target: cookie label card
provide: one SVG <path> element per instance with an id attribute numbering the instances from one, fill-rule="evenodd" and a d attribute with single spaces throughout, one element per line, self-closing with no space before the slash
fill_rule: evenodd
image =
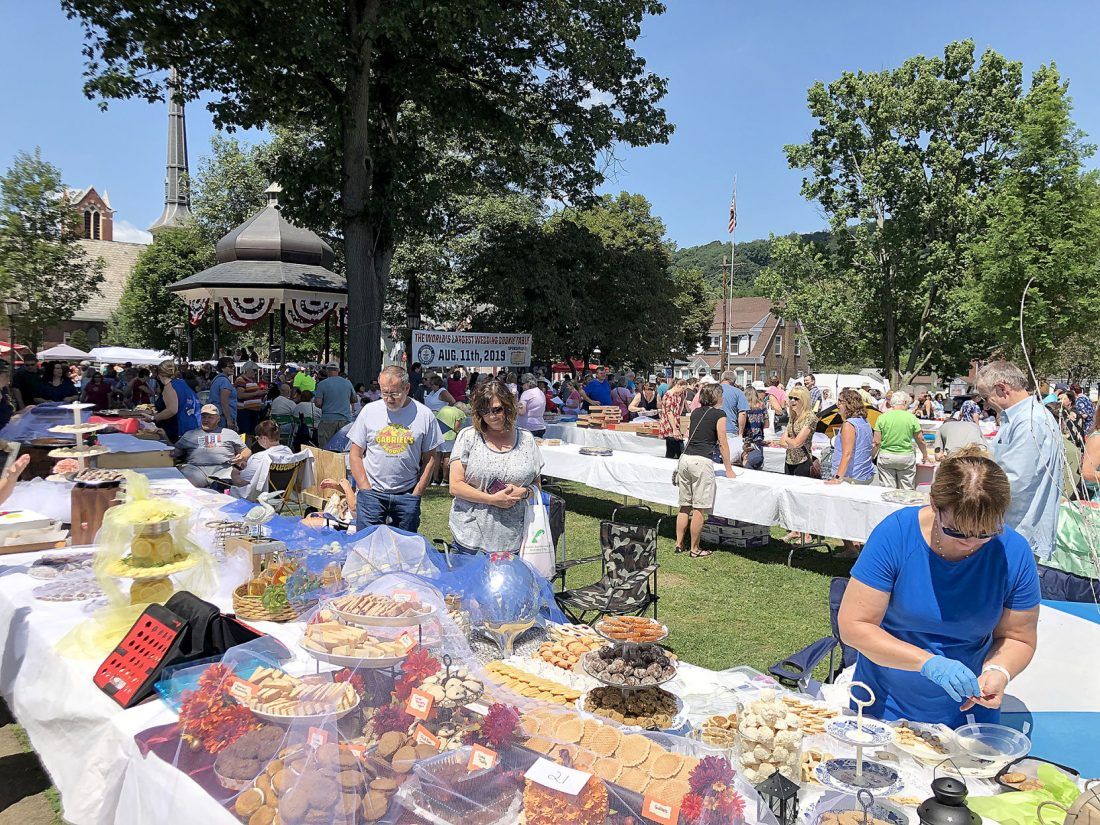
<path id="1" fill-rule="evenodd" d="M 541 757 L 525 772 L 525 778 L 543 786 L 574 796 L 579 794 L 591 777 L 589 773 L 562 766 Z"/>
<path id="2" fill-rule="evenodd" d="M 676 825 L 679 815 L 680 803 L 670 804 L 654 798 L 648 794 L 643 797 L 642 814 L 646 818 L 662 825 Z"/>
<path id="3" fill-rule="evenodd" d="M 441 750 L 442 740 L 433 734 L 421 725 L 417 725 L 413 732 L 414 741 L 418 744 L 425 744 L 431 746 L 437 751 Z"/>
<path id="4" fill-rule="evenodd" d="M 414 688 L 409 697 L 405 709 L 406 713 L 414 717 L 423 721 L 427 720 L 431 712 L 434 702 L 434 697 L 427 693 L 419 689 Z"/>
<path id="5" fill-rule="evenodd" d="M 416 600 L 416 595 L 414 592 L 406 590 L 396 590 L 391 594 L 391 598 L 398 603 L 403 603 Z"/>
<path id="6" fill-rule="evenodd" d="M 328 743 L 330 737 L 328 731 L 315 727 L 310 727 L 308 732 L 307 741 L 311 748 L 316 749 Z"/>
<path id="7" fill-rule="evenodd" d="M 363 759 L 366 755 L 367 746 L 363 744 L 349 743 L 346 746 L 349 751 L 359 757 Z"/>
<path id="8" fill-rule="evenodd" d="M 494 751 L 479 745 L 475 744 L 471 746 L 471 751 L 467 767 L 468 772 L 491 769 L 498 762 L 498 754 Z"/>
<path id="9" fill-rule="evenodd" d="M 417 642 L 409 631 L 406 631 L 399 635 L 395 641 L 402 653 L 407 655 L 417 644 Z"/>
<path id="10" fill-rule="evenodd" d="M 228 687 L 228 691 L 230 696 L 240 703 L 248 705 L 255 698 L 259 690 L 259 687 L 239 677 L 231 677 Z"/>

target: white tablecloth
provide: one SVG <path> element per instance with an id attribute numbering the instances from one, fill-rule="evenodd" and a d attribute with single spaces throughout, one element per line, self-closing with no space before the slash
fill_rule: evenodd
<path id="1" fill-rule="evenodd" d="M 665 440 L 660 438 L 640 436 L 631 432 L 577 427 L 575 423 L 548 424 L 545 437 L 559 439 L 564 443 L 660 457 L 665 457 Z M 783 474 L 786 451 L 780 448 L 764 447 L 763 471 Z M 814 433 L 814 453 L 820 457 L 821 450 L 829 443 L 825 434 Z M 734 437 L 730 439 L 731 456 L 737 456 L 742 448 L 742 439 Z"/>
<path id="2" fill-rule="evenodd" d="M 716 464 L 717 486 L 714 515 L 762 525 L 779 525 L 787 529 L 864 542 L 874 527 L 886 516 L 901 506 L 882 500 L 883 488 L 848 484 L 828 485 L 819 480 L 751 470 L 738 470 L 736 479 L 725 479 L 723 469 Z M 579 455 L 578 446 L 563 446 L 541 448 L 546 475 L 579 482 L 595 488 L 673 507 L 678 506 L 678 491 L 670 481 L 677 462 L 670 459 L 626 453 L 603 457 Z"/>

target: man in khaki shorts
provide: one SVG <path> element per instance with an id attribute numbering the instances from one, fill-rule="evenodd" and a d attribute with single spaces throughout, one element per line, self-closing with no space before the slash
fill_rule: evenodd
<path id="1" fill-rule="evenodd" d="M 676 479 L 679 495 L 679 508 L 676 531 L 676 553 L 683 552 L 685 535 L 690 525 L 690 551 L 693 559 L 710 555 L 712 551 L 700 549 L 700 540 L 703 523 L 713 508 L 716 495 L 715 469 L 712 457 L 716 446 L 720 449 L 727 479 L 734 479 L 726 428 L 726 417 L 722 404 L 722 390 L 719 384 L 705 384 L 699 391 L 700 406 L 690 414 L 687 439 L 677 467 Z"/>

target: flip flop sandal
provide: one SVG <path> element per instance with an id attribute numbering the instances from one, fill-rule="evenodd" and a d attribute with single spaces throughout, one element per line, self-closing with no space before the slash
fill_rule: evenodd
<path id="1" fill-rule="evenodd" d="M 701 558 L 706 557 L 712 555 L 714 551 L 710 550 L 701 550 L 697 552 L 691 552 L 691 558 Z"/>

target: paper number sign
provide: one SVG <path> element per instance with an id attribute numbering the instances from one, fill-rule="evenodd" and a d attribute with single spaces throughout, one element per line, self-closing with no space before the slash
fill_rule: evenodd
<path id="1" fill-rule="evenodd" d="M 431 746 L 438 752 L 442 745 L 442 741 L 421 725 L 417 725 L 414 731 L 414 741 L 418 744 L 425 744 Z"/>
<path id="2" fill-rule="evenodd" d="M 429 694 L 417 689 L 413 689 L 407 701 L 405 712 L 416 718 L 422 720 L 427 720 L 431 712 L 434 702 L 434 698 Z"/>
<path id="3" fill-rule="evenodd" d="M 468 772 L 472 772 L 478 770 L 487 770 L 492 768 L 498 760 L 498 754 L 494 751 L 480 745 L 474 744 L 471 748 L 471 752 L 467 767 Z"/>
<path id="4" fill-rule="evenodd" d="M 409 631 L 404 631 L 395 641 L 401 650 L 403 654 L 408 654 L 417 644 L 417 642 Z"/>
<path id="5" fill-rule="evenodd" d="M 329 732 L 315 727 L 310 727 L 308 732 L 307 741 L 311 748 L 316 749 L 329 742 Z"/>
<path id="6" fill-rule="evenodd" d="M 238 677 L 232 677 L 228 687 L 228 691 L 231 697 L 240 703 L 247 704 L 255 697 L 259 687 Z"/>
<path id="7" fill-rule="evenodd" d="M 642 815 L 646 818 L 664 825 L 677 825 L 679 813 L 680 803 L 669 804 L 654 798 L 647 794 L 643 798 Z"/>
<path id="8" fill-rule="evenodd" d="M 575 796 L 583 789 L 590 778 L 591 774 L 562 766 L 540 757 L 525 773 L 525 778 L 551 789 L 563 792 L 569 795 Z"/>

